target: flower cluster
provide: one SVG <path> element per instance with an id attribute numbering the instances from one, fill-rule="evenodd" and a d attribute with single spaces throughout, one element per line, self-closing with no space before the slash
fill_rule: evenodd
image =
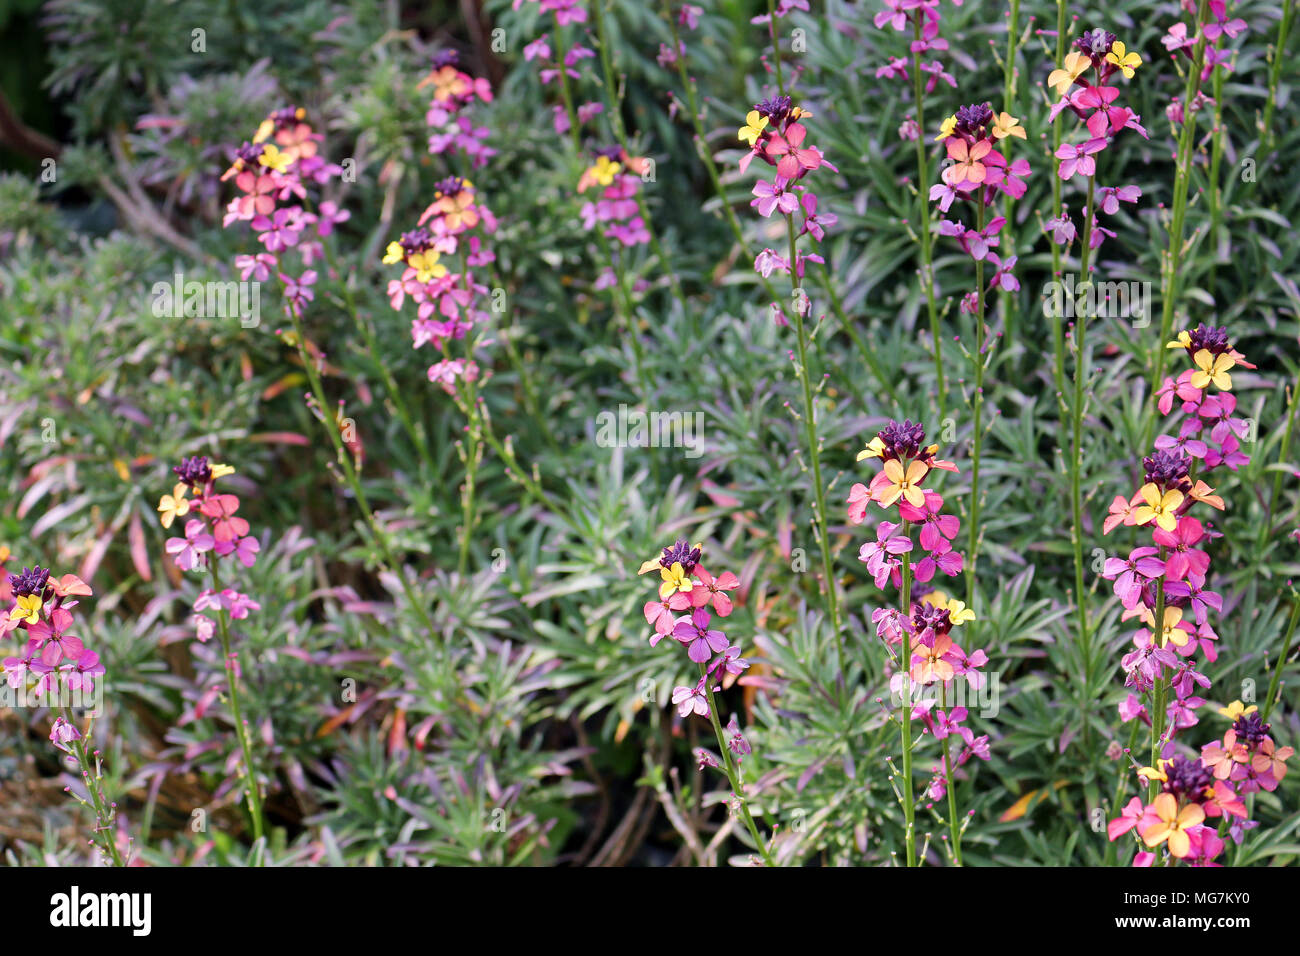
<path id="1" fill-rule="evenodd" d="M 996 267 L 990 287 L 1004 286 L 1010 290 L 1019 289 L 1019 283 L 1011 273 L 1017 257 L 1010 257 L 1005 266 L 992 249 L 1000 244 L 999 234 L 1006 222 L 1005 217 L 996 216 L 981 227 L 970 228 L 958 220 L 949 220 L 946 215 L 956 200 L 968 200 L 974 203 L 981 222 L 983 218 L 982 210 L 992 205 L 1000 192 L 1017 200 L 1026 193 L 1025 179 L 1031 171 L 1028 161 L 1020 158 L 1008 163 L 1001 150 L 1013 138 L 1025 139 L 1026 134 L 1018 119 L 1005 112 L 995 114 L 991 106 L 986 103 L 961 107 L 944 121 L 936 140 L 944 142 L 949 163 L 942 168 L 940 181 L 930 187 L 929 197 L 945 215 L 937 227 L 939 234 L 955 238 L 967 254 L 977 261 L 987 259 Z"/>
<path id="2" fill-rule="evenodd" d="M 1222 48 L 1223 38 L 1234 39 L 1248 30 L 1248 24 L 1242 18 L 1229 18 L 1225 0 L 1210 0 L 1209 9 L 1212 20 L 1204 25 L 1202 34 L 1206 42 L 1199 82 L 1204 83 L 1216 68 L 1221 68 L 1226 72 L 1231 72 L 1230 52 Z M 1191 59 L 1199 37 L 1195 30 L 1195 18 L 1190 33 L 1188 23 L 1178 22 L 1171 26 L 1160 42 L 1173 57 L 1183 55 Z M 1175 126 L 1181 125 L 1184 117 L 1183 103 L 1176 97 L 1167 109 L 1167 115 Z M 1207 99 L 1198 95 L 1198 100 L 1193 105 L 1193 109 L 1199 108 Z M 1197 9 L 1193 6 L 1189 12 L 1195 14 Z"/>
<path id="3" fill-rule="evenodd" d="M 457 68 L 458 56 L 454 50 L 440 51 L 434 58 L 431 71 L 418 85 L 417 90 L 432 85 L 433 91 L 425 121 L 431 132 L 428 143 L 429 153 L 436 155 L 458 152 L 468 158 L 473 168 L 482 168 L 497 151 L 485 144 L 490 132 L 488 126 L 475 126 L 468 109 L 477 100 L 487 104 L 493 97 L 490 82 L 484 78 L 475 78 Z"/>
<path id="4" fill-rule="evenodd" d="M 387 290 L 392 309 L 400 311 L 408 296 L 417 308 L 412 322 L 413 348 L 430 344 L 444 355 L 428 369 L 428 379 L 454 395 L 459 381 L 476 381 L 480 371 L 472 355 L 456 358 L 447 351 L 450 343 L 465 339 L 470 329 L 490 318 L 482 300 L 491 295 L 490 287 L 476 280 L 472 269 L 492 263 L 496 255 L 484 245 L 484 239 L 496 230 L 496 219 L 480 200 L 470 180 L 450 176 L 435 186 L 434 199 L 417 220 L 417 227 L 389 243 L 382 262 L 405 266 L 401 277 L 390 281 Z M 442 259 L 458 256 L 459 268 L 453 273 Z"/>
<path id="5" fill-rule="evenodd" d="M 939 0 L 885 0 L 884 8 L 875 14 L 873 23 L 877 29 L 891 28 L 898 32 L 910 31 L 914 37 L 909 46 L 915 64 L 926 77 L 924 93 L 931 94 L 941 80 L 956 90 L 956 78 L 946 70 L 940 59 L 922 62 L 921 55 L 947 51 L 949 47 L 948 41 L 939 35 L 941 17 Z M 891 56 L 886 64 L 875 71 L 876 78 L 911 82 L 908 60 L 903 57 Z M 921 135 L 916 119 L 909 114 L 899 128 L 900 138 L 913 142 Z"/>
<path id="6" fill-rule="evenodd" d="M 544 33 L 524 46 L 524 61 L 538 61 L 541 68 L 539 75 L 544 86 L 557 81 L 563 86 L 570 80 L 578 81 L 583 77 L 578 68 L 582 61 L 595 58 L 595 51 L 579 42 L 564 50 L 562 58 L 554 56 L 550 35 Z M 569 101 L 552 104 L 553 127 L 559 137 L 573 132 L 575 119 L 579 129 L 605 110 L 600 102 L 589 101 L 577 104 L 571 117 L 569 110 Z M 543 0 L 542 10 L 554 12 L 558 26 L 586 21 L 586 9 L 572 2 L 549 3 Z"/>
<path id="7" fill-rule="evenodd" d="M 675 687 L 671 698 L 682 718 L 693 714 L 711 717 L 710 700 L 725 672 L 737 677 L 748 668 L 749 662 L 741 656 L 742 650 L 738 643 L 732 644 L 724 633 L 713 626 L 713 616 L 724 618 L 730 615 L 734 605 L 729 593 L 740 587 L 739 579 L 729 570 L 715 577 L 701 564 L 702 550 L 700 545 L 691 546 L 687 541 L 676 541 L 673 546 L 664 548 L 662 556 L 645 561 L 637 573 L 659 572 L 660 578 L 658 600 L 647 601 L 643 614 L 655 631 L 649 639 L 652 647 L 669 635 L 686 650 L 688 657 L 700 667 L 701 677 L 695 685 Z M 731 748 L 738 754 L 743 739 L 736 730 L 739 742 Z"/>
<path id="8" fill-rule="evenodd" d="M 222 223 L 225 228 L 236 222 L 248 222 L 265 249 L 262 253 L 236 256 L 235 263 L 244 281 L 267 281 L 274 270 L 282 284 L 285 310 L 299 316 L 315 296 L 312 287 L 319 277 L 311 266 L 325 254 L 321 240 L 331 234 L 336 225 L 349 219 L 351 214 L 331 201 L 319 202 L 309 211 L 308 185 L 320 187 L 341 174 L 343 168 L 327 162 L 318 152 L 323 136 L 313 131 L 301 108 L 289 107 L 274 111 L 259 127 L 251 142 L 244 142 L 236 151 L 233 163 L 221 179 L 232 179 L 241 194 L 230 201 Z M 298 264 L 292 267 L 288 260 L 291 251 L 297 254 Z"/>
<path id="9" fill-rule="evenodd" d="M 250 535 L 249 523 L 237 514 L 240 502 L 237 496 L 216 491 L 216 481 L 235 472 L 232 466 L 209 462 L 205 456 L 186 458 L 173 469 L 177 480 L 171 493 L 162 496 L 157 508 L 162 526 L 169 529 L 178 518 L 185 518 L 184 537 L 170 537 L 165 544 L 165 550 L 182 571 L 208 570 L 217 583 L 216 561 L 233 555 L 244 567 L 252 567 L 260 550 L 259 539 Z M 204 611 L 226 612 L 232 620 L 246 618 L 250 611 L 261 609 L 256 601 L 234 589 L 214 587 L 202 591 L 194 603 L 192 620 L 199 642 L 205 642 L 215 634 L 217 625 Z"/>
<path id="10" fill-rule="evenodd" d="M 838 172 L 838 168 L 826 160 L 821 149 L 806 142 L 808 131 L 803 121 L 812 114 L 794 104 L 790 96 L 776 96 L 758 103 L 747 113 L 745 126 L 738 129 L 738 139 L 749 146 L 749 150 L 741 159 L 739 165 L 742 173 L 756 157 L 774 170 L 773 180 L 755 184 L 751 205 L 765 218 L 777 212 L 793 224 L 797 213 L 802 221 L 795 238 L 807 235 L 815 242 L 824 239 L 825 228 L 837 222 L 837 217 L 827 212 L 818 212 L 818 198 L 807 186 L 806 177 L 823 168 Z M 775 270 L 803 278 L 807 262 L 824 262 L 823 256 L 813 253 L 794 253 L 796 261 L 792 263 L 769 248 L 756 255 L 755 268 L 766 278 Z"/>
<path id="11" fill-rule="evenodd" d="M 1078 174 L 1092 181 L 1096 174 L 1096 157 L 1111 144 L 1120 130 L 1131 129 L 1144 138 L 1149 138 L 1138 114 L 1118 104 L 1119 88 L 1113 84 L 1120 76 L 1131 79 L 1142 62 L 1140 55 L 1127 49 L 1115 35 L 1101 29 L 1085 31 L 1074 43 L 1063 64 L 1049 74 L 1046 84 L 1059 97 L 1049 111 L 1049 118 L 1053 123 L 1059 114 L 1068 109 L 1080 119 L 1088 138 L 1080 143 L 1062 143 L 1055 155 L 1059 161 L 1058 176 L 1065 182 Z M 1110 216 L 1118 212 L 1120 202 L 1135 203 L 1142 193 L 1135 185 L 1119 187 L 1099 187 L 1097 191 L 1102 211 Z M 1047 223 L 1056 244 L 1068 245 L 1078 233 L 1066 208 Z M 1101 226 L 1094 207 L 1090 212 L 1089 247 L 1095 249 L 1115 233 Z"/>
<path id="12" fill-rule="evenodd" d="M 966 745 L 957 762 L 964 763 L 972 756 L 989 758 L 987 737 L 976 738 L 962 723 L 968 714 L 964 707 L 932 712 L 936 699 L 916 700 L 906 686 L 949 685 L 960 677 L 976 691 L 985 685 L 985 675 L 980 671 L 989 659 L 981 649 L 968 654 L 952 637 L 953 629 L 974 620 L 975 615 L 964 603 L 935 590 L 914 601 L 910 583 L 927 584 L 938 570 L 953 577 L 963 570 L 963 556 L 951 546 L 960 528 L 959 518 L 943 512 L 944 498 L 924 485 L 934 470 L 957 471 L 953 463 L 937 458 L 938 445 L 926 446 L 923 424 L 890 421 L 858 456 L 858 461 L 878 459 L 882 468 L 868 484 L 854 483 L 848 497 L 848 518 L 851 524 L 864 523 L 870 502 L 897 516 L 898 521 L 882 520 L 876 527 L 876 541 L 863 544 L 858 555 L 880 588 L 907 589 L 908 608 L 881 607 L 871 615 L 877 634 L 887 646 L 905 645 L 906 651 L 900 649 L 899 660 L 907 662 L 894 673 L 890 689 L 912 705 L 912 712 L 938 740 L 957 734 Z M 941 772 L 929 787 L 936 799 L 946 788 Z M 911 558 L 921 551 L 925 556 L 915 563 Z"/>
<path id="13" fill-rule="evenodd" d="M 94 692 L 94 679 L 106 673 L 98 654 L 86 647 L 82 639 L 70 633 L 73 623 L 71 609 L 78 604 L 77 597 L 93 595 L 91 588 L 77 576 L 69 573 L 55 579 L 49 570 L 38 566 L 7 576 L 10 605 L 0 617 L 0 636 L 14 633 L 23 643 L 18 656 L 5 657 L 2 665 L 10 690 L 24 689 L 34 698 L 58 698 L 63 690 L 85 695 Z M 81 739 L 75 727 L 60 716 L 51 739 L 62 750 L 71 739 Z"/>
<path id="14" fill-rule="evenodd" d="M 642 181 L 642 176 L 649 167 L 647 159 L 629 156 L 620 146 L 597 148 L 594 152 L 595 162 L 584 171 L 576 188 L 580 194 L 594 186 L 601 187 L 600 199 L 584 203 L 580 212 L 584 229 L 591 230 L 601 226 L 604 236 L 629 248 L 650 242 L 650 236 L 636 197 Z"/>
<path id="15" fill-rule="evenodd" d="M 1177 434 L 1158 437 L 1154 453 L 1143 460 L 1144 482 L 1133 498 L 1115 497 L 1104 525 L 1104 534 L 1122 526 L 1151 528 L 1151 544 L 1134 548 L 1126 558 L 1110 557 L 1102 569 L 1124 608 L 1123 619 L 1137 618 L 1143 626 L 1133 636 L 1134 649 L 1122 659 L 1130 692 L 1120 709 L 1121 719 L 1152 723 L 1160 755 L 1153 766 L 1140 769 L 1139 776 L 1162 784 L 1160 795 L 1147 806 L 1135 797 L 1110 827 L 1111 840 L 1135 828 L 1148 849 L 1137 854 L 1135 865 L 1151 865 L 1155 856 L 1148 850 L 1164 844 L 1174 858 L 1207 865 L 1223 848 L 1222 840 L 1203 820 L 1227 814 L 1238 819 L 1229 832 L 1238 842 L 1247 825 L 1242 793 L 1275 787 L 1292 749 L 1276 748 L 1255 708 L 1236 703 L 1222 712 L 1235 722 L 1223 741 L 1204 747 L 1197 758 L 1174 752 L 1174 735 L 1200 723 L 1194 711 L 1205 702 L 1200 695 L 1212 682 L 1197 669 L 1196 652 L 1212 663 L 1218 659 L 1210 611 L 1223 612 L 1223 597 L 1209 587 L 1210 557 L 1203 544 L 1218 534 L 1191 511 L 1198 505 L 1223 511 L 1225 503 L 1200 476 L 1221 465 L 1234 470 L 1249 459 L 1239 451 L 1247 423 L 1232 416 L 1236 406 L 1230 372 L 1235 366 L 1254 367 L 1231 346 L 1226 329 L 1202 326 L 1181 333 L 1168 347 L 1186 351 L 1195 367 L 1164 383 L 1157 394 L 1160 411 L 1169 415 L 1177 399 L 1184 417 Z"/>

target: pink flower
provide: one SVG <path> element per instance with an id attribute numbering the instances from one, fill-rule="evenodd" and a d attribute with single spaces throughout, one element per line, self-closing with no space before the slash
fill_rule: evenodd
<path id="1" fill-rule="evenodd" d="M 672 703 L 677 706 L 679 715 L 684 718 L 694 713 L 707 718 L 710 713 L 707 696 L 704 687 L 704 680 L 693 687 L 679 686 L 674 688 L 672 696 Z"/>
<path id="2" fill-rule="evenodd" d="M 1096 170 L 1094 154 L 1105 148 L 1105 140 L 1094 138 L 1081 145 L 1063 144 L 1054 155 L 1061 160 L 1058 174 L 1062 180 L 1067 181 L 1077 173 L 1084 176 L 1094 176 Z"/>
<path id="3" fill-rule="evenodd" d="M 165 552 L 173 556 L 174 563 L 182 570 L 192 571 L 198 568 L 201 555 L 215 548 L 215 538 L 207 532 L 204 522 L 193 518 L 186 525 L 184 538 L 171 537 L 165 543 Z"/>
<path id="4" fill-rule="evenodd" d="M 684 617 L 676 622 L 672 634 L 686 648 L 690 659 L 698 663 L 703 663 L 709 660 L 711 653 L 722 653 L 729 645 L 724 633 L 710 628 L 711 615 L 701 607 L 695 609 L 689 618 Z"/>

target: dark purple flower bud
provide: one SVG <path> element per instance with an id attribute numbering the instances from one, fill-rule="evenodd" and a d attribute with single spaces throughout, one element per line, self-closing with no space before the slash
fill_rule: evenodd
<path id="1" fill-rule="evenodd" d="M 454 197 L 460 194 L 466 187 L 466 182 L 463 178 L 456 176 L 449 176 L 437 182 L 434 187 L 436 197 Z"/>
<path id="2" fill-rule="evenodd" d="M 433 55 L 432 62 L 433 69 L 437 70 L 447 66 L 454 66 L 458 64 L 458 53 L 455 49 L 439 50 Z"/>
<path id="3" fill-rule="evenodd" d="M 1075 42 L 1075 47 L 1080 51 L 1092 57 L 1095 62 L 1101 61 L 1110 51 L 1117 39 L 1116 35 L 1102 29 L 1098 28 L 1083 33 Z"/>
<path id="4" fill-rule="evenodd" d="M 240 162 L 245 166 L 256 166 L 264 150 L 264 144 L 253 144 L 245 141 L 236 151 L 236 160 Z"/>
<path id="5" fill-rule="evenodd" d="M 896 458 L 910 458 L 916 456 L 925 440 L 925 430 L 923 425 L 906 420 L 901 424 L 892 420 L 878 435 L 885 447 L 885 459 Z"/>
<path id="6" fill-rule="evenodd" d="M 915 632 L 919 634 L 929 629 L 936 635 L 947 634 L 951 629 L 950 613 L 948 609 L 922 603 L 913 604 L 913 613 L 912 622 Z"/>
<path id="7" fill-rule="evenodd" d="M 29 570 L 25 566 L 19 574 L 12 574 L 7 577 L 15 597 L 38 595 L 44 591 L 51 571 L 36 566 Z"/>
<path id="8" fill-rule="evenodd" d="M 289 106 L 272 112 L 270 117 L 278 129 L 283 129 L 295 126 L 302 121 L 304 114 L 301 109 L 293 106 Z"/>
<path id="9" fill-rule="evenodd" d="M 1259 745 L 1270 733 L 1270 725 L 1265 724 L 1258 710 L 1239 718 L 1233 725 L 1233 729 L 1239 740 L 1248 744 L 1253 749 Z"/>
<path id="10" fill-rule="evenodd" d="M 407 256 L 427 250 L 433 244 L 433 236 L 427 228 L 421 227 L 404 233 L 399 237 L 399 242 Z"/>
<path id="11" fill-rule="evenodd" d="M 206 456 L 195 456 L 195 457 L 183 459 L 180 465 L 173 468 L 180 481 L 192 487 L 199 487 L 207 484 L 211 479 L 211 469 Z"/>
<path id="12" fill-rule="evenodd" d="M 1222 327 L 1206 326 L 1201 324 L 1189 333 L 1190 344 L 1190 351 L 1194 354 L 1198 351 L 1204 349 L 1216 355 L 1230 351 L 1230 345 L 1226 328 Z"/>
<path id="13" fill-rule="evenodd" d="M 793 107 L 793 102 L 790 96 L 777 96 L 758 102 L 754 108 L 761 116 L 767 117 L 772 125 L 779 126 L 787 118 Z"/>
<path id="14" fill-rule="evenodd" d="M 1212 771 L 1201 762 L 1199 758 L 1192 760 L 1178 753 L 1165 768 L 1167 778 L 1162 789 L 1180 799 L 1187 798 L 1198 802 L 1204 797 L 1206 789 L 1212 786 L 1214 779 Z"/>
<path id="15" fill-rule="evenodd" d="M 959 107 L 956 113 L 955 127 L 959 133 L 972 137 L 978 137 L 983 130 L 993 122 L 994 116 L 993 109 L 986 103 Z"/>
<path id="16" fill-rule="evenodd" d="M 672 547 L 664 548 L 660 563 L 662 568 L 669 568 L 675 563 L 681 564 L 684 573 L 690 575 L 694 570 L 703 554 L 699 547 L 692 548 L 688 541 L 678 540 Z"/>
<path id="17" fill-rule="evenodd" d="M 622 148 L 618 144 L 614 145 L 596 148 L 593 151 L 593 155 L 598 158 L 603 156 L 611 161 L 617 161 L 621 159 L 622 153 Z"/>
<path id="18" fill-rule="evenodd" d="M 1189 460 L 1180 454 L 1157 450 L 1153 455 L 1143 459 L 1145 482 L 1155 484 L 1164 491 L 1177 490 L 1185 492 L 1191 489 L 1191 483 L 1188 476 Z"/>

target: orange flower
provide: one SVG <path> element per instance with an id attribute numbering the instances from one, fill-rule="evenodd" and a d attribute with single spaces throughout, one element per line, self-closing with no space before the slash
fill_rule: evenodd
<path id="1" fill-rule="evenodd" d="M 883 507 L 888 507 L 902 497 L 916 508 L 924 507 L 925 499 L 920 483 L 929 470 L 929 466 L 918 460 L 912 460 L 904 473 L 903 465 L 897 458 L 885 461 L 883 472 L 887 480 L 887 486 L 881 490 L 877 499 Z"/>
<path id="2" fill-rule="evenodd" d="M 1170 852 L 1175 858 L 1183 859 L 1190 851 L 1190 839 L 1186 831 L 1204 821 L 1205 815 L 1201 807 L 1191 803 L 1179 811 L 1175 797 L 1168 793 L 1160 793 L 1151 807 L 1158 819 L 1142 830 L 1141 835 L 1147 846 L 1153 848 L 1167 841 Z"/>

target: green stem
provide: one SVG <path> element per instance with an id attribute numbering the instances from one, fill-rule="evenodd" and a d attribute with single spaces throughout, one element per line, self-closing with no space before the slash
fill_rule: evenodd
<path id="1" fill-rule="evenodd" d="M 1055 386 L 1063 409 L 1065 389 L 1065 370 L 1064 315 L 1052 314 L 1050 318 L 1053 342 Z M 1058 68 L 1063 65 L 1066 49 L 1066 0 L 1057 0 L 1057 16 L 1056 29 L 1057 43 L 1055 64 Z M 1062 209 L 1062 180 L 1055 174 L 1052 178 L 1052 207 L 1056 215 L 1060 216 Z M 1053 240 L 1050 244 L 1051 251 L 1053 280 L 1059 281 L 1061 277 L 1061 246 Z M 1053 162 L 1062 142 L 1063 131 L 1061 123 L 1052 123 L 1052 152 Z"/>
<path id="2" fill-rule="evenodd" d="M 264 819 L 259 786 L 247 727 L 242 716 L 238 686 L 237 659 L 232 650 L 226 610 L 220 607 L 217 612 L 219 637 L 222 648 L 231 713 L 242 754 L 246 785 L 246 795 L 254 833 L 254 841 L 260 840 L 264 833 Z M 222 588 L 214 555 L 208 559 L 214 593 L 220 594 Z"/>
<path id="3" fill-rule="evenodd" d="M 1004 65 L 1002 110 L 1014 113 L 1015 103 L 1015 62 L 1018 49 L 1019 37 L 1018 32 L 1019 0 L 1011 0 L 1008 21 L 1008 38 Z M 1003 318 L 1007 346 L 1012 345 L 1016 340 L 1015 317 L 1015 301 L 1012 294 L 1007 288 L 1000 286 L 999 295 Z M 1004 215 L 1008 223 L 1012 223 L 1012 197 L 1007 194 L 1004 198 Z M 1008 235 L 1012 234 L 1013 230 L 1008 230 Z"/>
<path id="4" fill-rule="evenodd" d="M 1078 640 L 1086 674 L 1091 674 L 1091 651 L 1086 588 L 1084 582 L 1082 470 L 1082 432 L 1085 384 L 1088 377 L 1088 358 L 1086 332 L 1091 294 L 1090 263 L 1090 244 L 1094 218 L 1095 176 L 1089 176 L 1080 257 L 1081 271 L 1079 288 L 1088 290 L 1084 296 L 1075 296 L 1086 304 L 1075 310 L 1075 361 L 1071 415 L 1072 442 L 1069 473 L 1070 477 L 1075 594 Z M 1089 712 L 1085 705 L 1083 709 L 1083 747 L 1088 750 L 1090 727 Z"/>
<path id="5" fill-rule="evenodd" d="M 966 602 L 968 607 L 974 607 L 977 553 L 979 538 L 980 489 L 980 457 L 983 433 L 982 413 L 983 405 L 983 387 L 985 367 L 985 303 L 984 260 L 980 259 L 976 261 L 977 307 L 975 318 L 976 346 L 973 358 L 975 375 L 974 391 L 971 397 L 973 416 L 972 451 L 972 483 L 970 517 L 968 531 L 968 548 L 965 565 L 966 583 Z M 984 189 L 979 189 L 977 197 L 977 231 L 982 232 L 985 225 L 986 208 L 984 201 Z"/>
<path id="6" fill-rule="evenodd" d="M 1272 127 L 1277 98 L 1277 92 L 1280 81 L 1283 58 L 1294 11 L 1294 0 L 1284 0 L 1276 44 L 1273 49 L 1268 94 L 1261 126 L 1261 144 L 1259 152 L 1260 163 L 1266 163 L 1273 139 Z"/>
<path id="7" fill-rule="evenodd" d="M 827 519 L 826 499 L 820 461 L 821 441 L 817 433 L 817 413 L 808 360 L 808 343 L 805 313 L 811 313 L 810 304 L 799 284 L 800 280 L 797 274 L 797 240 L 792 213 L 786 217 L 790 261 L 789 265 L 792 285 L 792 302 L 797 336 L 798 374 L 802 388 L 804 413 L 803 420 L 815 490 L 815 520 L 822 558 L 830 621 L 835 640 L 840 680 L 844 678 L 844 661 L 837 586 L 830 544 L 830 531 Z"/>
<path id="8" fill-rule="evenodd" d="M 397 562 L 386 532 L 372 511 L 354 464 L 343 443 L 338 430 L 328 420 L 321 422 L 334 447 L 336 456 L 346 482 L 351 490 L 376 546 L 380 549 L 386 567 L 398 578 L 409 605 L 419 616 L 428 636 L 438 634 L 427 609 L 415 594 L 402 566 Z M 313 395 L 322 415 L 328 418 L 328 405 L 322 382 L 314 360 L 307 350 L 301 320 L 295 310 L 289 309 L 295 335 L 295 343 Z"/>
<path id="9" fill-rule="evenodd" d="M 122 867 L 126 865 L 117 846 L 116 836 L 111 827 L 111 823 L 116 814 L 111 807 L 107 806 L 101 789 L 99 768 L 93 765 L 88 756 L 83 738 L 79 737 L 69 742 L 82 773 L 82 777 L 96 815 L 95 841 L 102 851 L 108 855 L 116 867 Z M 65 707 L 63 713 L 64 720 L 75 728 L 71 712 Z"/>
<path id="10" fill-rule="evenodd" d="M 951 733 L 943 739 L 943 759 L 947 796 L 949 830 L 956 866 L 962 866 L 961 843 L 961 829 L 958 822 L 953 777 L 953 770 L 950 750 L 951 740 Z M 945 683 L 941 687 L 941 706 L 947 711 L 947 689 Z"/>
<path id="11" fill-rule="evenodd" d="M 1150 386 L 1152 394 L 1158 389 L 1164 376 L 1167 349 L 1163 346 L 1170 339 L 1182 257 L 1185 220 L 1191 172 L 1196 121 L 1194 102 L 1200 89 L 1201 73 L 1207 41 L 1203 30 L 1208 8 L 1207 0 L 1200 1 L 1196 21 L 1197 41 L 1187 75 L 1183 101 L 1183 124 L 1178 143 L 1178 164 L 1176 169 L 1168 252 L 1165 258 L 1162 280 L 1162 308 L 1160 341 Z M 1151 433 L 1155 426 L 1155 416 L 1151 414 L 1144 446 L 1149 445 Z"/>
<path id="12" fill-rule="evenodd" d="M 621 103 L 618 94 L 609 49 L 604 13 L 604 0 L 595 0 L 590 5 L 595 23 L 604 84 L 607 92 L 610 122 L 618 144 L 626 155 L 631 156 L 629 140 L 621 112 Z M 669 281 L 673 294 L 685 315 L 689 311 L 686 298 L 677 275 L 664 251 L 641 189 L 636 191 L 636 200 L 652 249 Z"/>
<path id="13" fill-rule="evenodd" d="M 904 626 L 898 664 L 902 676 L 901 689 L 902 695 L 901 720 L 902 778 L 902 800 L 905 824 L 905 851 L 906 865 L 913 868 L 916 864 L 915 826 L 914 819 L 915 810 L 912 783 L 911 681 L 910 673 L 911 661 L 911 633 Z M 905 552 L 901 555 L 902 569 L 901 606 L 904 620 L 910 623 L 911 613 L 911 594 L 912 572 L 909 553 Z M 901 534 L 910 537 L 910 524 L 904 520 Z"/>
<path id="14" fill-rule="evenodd" d="M 918 216 L 917 225 L 920 235 L 922 264 L 921 282 L 925 295 L 932 342 L 938 397 L 939 418 L 943 418 L 946 405 L 946 387 L 942 356 L 942 347 L 934 285 L 933 254 L 928 193 L 929 178 L 925 120 L 924 115 L 924 84 L 920 53 L 913 51 L 912 56 L 913 90 L 917 129 L 915 144 L 917 171 Z M 914 38 L 918 44 L 922 38 L 922 19 L 919 11 L 914 18 Z"/>
<path id="15" fill-rule="evenodd" d="M 1153 700 L 1151 717 L 1150 754 L 1150 767 L 1157 769 L 1161 751 L 1161 738 L 1164 732 L 1166 712 L 1166 694 L 1167 680 L 1164 676 L 1162 671 L 1153 685 Z M 1165 604 L 1164 579 L 1157 579 L 1156 602 L 1153 633 L 1156 646 L 1164 646 L 1164 616 Z M 1151 780 L 1148 789 L 1148 803 L 1155 800 L 1159 786 L 1158 780 Z M 1160 556 L 1161 560 L 1165 560 L 1165 550 L 1162 546 Z"/>
<path id="16" fill-rule="evenodd" d="M 1262 549 L 1277 521 L 1277 503 L 1280 495 L 1283 476 L 1283 470 L 1279 468 L 1275 473 L 1269 501 L 1269 506 L 1267 515 L 1260 525 L 1258 540 L 1258 547 Z M 1287 419 L 1278 461 L 1283 465 L 1288 463 L 1297 408 L 1300 404 L 1297 400 L 1300 395 L 1300 388 L 1290 387 L 1287 409 Z"/>
<path id="17" fill-rule="evenodd" d="M 1300 615 L 1300 596 L 1293 595 L 1293 606 L 1283 644 L 1283 649 L 1277 661 L 1270 683 L 1269 690 L 1262 709 L 1261 718 L 1267 720 L 1277 700 L 1282 672 L 1290 652 Z"/>
<path id="18" fill-rule="evenodd" d="M 717 712 L 716 702 L 711 680 L 707 673 L 705 665 L 701 662 L 700 669 L 701 676 L 704 681 L 709 707 L 709 715 L 724 763 L 724 768 L 732 789 L 738 801 L 741 816 L 758 850 L 767 866 L 775 868 L 776 864 L 765 841 L 761 839 L 749 809 L 742 780 L 730 749 L 726 742 Z"/>

